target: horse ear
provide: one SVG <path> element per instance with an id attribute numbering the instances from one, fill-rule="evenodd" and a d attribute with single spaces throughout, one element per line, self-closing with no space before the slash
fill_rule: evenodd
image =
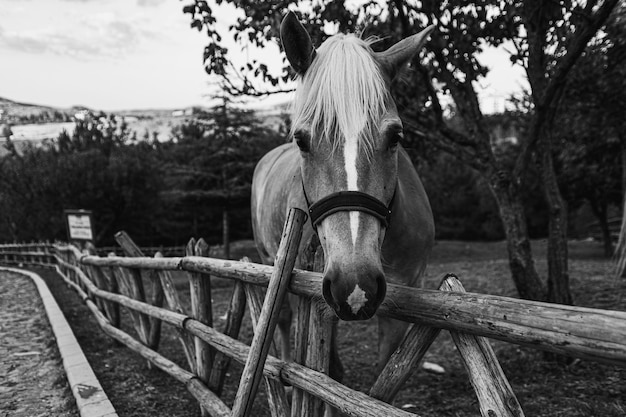
<path id="1" fill-rule="evenodd" d="M 395 78 L 402 68 L 405 65 L 419 52 L 427 40 L 430 34 L 434 31 L 435 25 L 431 25 L 420 32 L 404 39 L 392 46 L 384 52 L 376 53 L 376 58 L 390 77 L 391 79 Z"/>
<path id="2" fill-rule="evenodd" d="M 282 44 L 289 62 L 293 69 L 300 75 L 304 75 L 314 58 L 316 53 L 315 49 L 312 44 L 311 38 L 306 30 L 292 11 L 289 11 L 282 21 L 280 31 Z"/>

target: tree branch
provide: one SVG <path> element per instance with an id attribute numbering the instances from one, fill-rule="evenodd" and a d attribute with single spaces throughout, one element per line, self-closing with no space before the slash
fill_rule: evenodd
<path id="1" fill-rule="evenodd" d="M 437 148 L 455 157 L 464 163 L 473 168 L 480 170 L 484 168 L 482 164 L 471 147 L 459 146 L 457 140 L 460 135 L 448 128 L 430 130 L 426 133 L 415 124 L 407 122 L 405 128 L 410 134 L 423 139 L 427 141 Z"/>
<path id="2" fill-rule="evenodd" d="M 581 25 L 582 27 L 577 30 L 574 37 L 569 43 L 565 56 L 559 60 L 551 76 L 548 84 L 540 101 L 541 107 L 552 105 L 558 89 L 563 87 L 569 72 L 586 48 L 588 43 L 604 24 L 619 0 L 605 0 L 593 17 Z"/>
<path id="3" fill-rule="evenodd" d="M 612 11 L 619 0 L 605 0 L 592 18 L 583 22 L 570 41 L 565 55 L 557 63 L 551 76 L 540 90 L 544 93 L 539 97 L 539 91 L 535 91 L 538 87 L 536 78 L 534 84 L 531 75 L 537 73 L 538 69 L 528 69 L 529 80 L 531 85 L 535 108 L 535 121 L 531 125 L 528 137 L 519 156 L 516 161 L 514 171 L 514 178 L 520 178 L 529 163 L 531 155 L 541 135 L 539 133 L 546 123 L 550 123 L 554 118 L 559 100 L 563 93 L 569 72 L 578 60 L 586 48 L 588 43 L 606 21 Z M 545 57 L 543 48 L 539 51 L 529 50 L 529 58 L 538 54 Z M 545 73 L 545 67 L 541 70 L 541 74 Z M 532 33 L 529 31 L 529 39 Z"/>

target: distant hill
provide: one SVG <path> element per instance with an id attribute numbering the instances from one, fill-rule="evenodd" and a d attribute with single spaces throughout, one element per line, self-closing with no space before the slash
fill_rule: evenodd
<path id="1" fill-rule="evenodd" d="M 6 98 L 0 97 L 0 123 L 22 124 L 35 123 L 59 122 L 70 121 L 74 111 L 73 109 L 66 109 L 14 101 Z"/>
<path id="2" fill-rule="evenodd" d="M 22 140 L 39 142 L 44 139 L 57 138 L 60 129 L 68 129 L 64 124 L 76 120 L 81 120 L 81 113 L 89 113 L 97 116 L 101 111 L 82 106 L 74 106 L 67 108 L 63 108 L 20 102 L 0 97 L 0 143 L 4 140 L 2 126 L 11 126 L 14 141 Z M 171 136 L 172 129 L 205 112 L 211 112 L 214 108 L 199 106 L 191 106 L 184 108 L 160 109 L 129 109 L 110 112 L 105 113 L 123 117 L 131 130 L 135 131 L 139 139 L 150 137 L 160 141 L 168 140 Z M 277 130 L 284 122 L 284 118 L 289 106 L 287 102 L 283 103 L 251 109 L 264 125 Z"/>

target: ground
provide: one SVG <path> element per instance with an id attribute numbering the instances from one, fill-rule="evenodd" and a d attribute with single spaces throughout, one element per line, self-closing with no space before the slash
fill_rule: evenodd
<path id="1" fill-rule="evenodd" d="M 492 340 L 496 353 L 527 416 L 610 416 L 626 416 L 626 369 L 584 361 L 549 361 L 542 352 Z M 158 370 L 147 370 L 144 360 L 126 348 L 118 345 L 102 333 L 76 295 L 49 271 L 37 270 L 50 286 L 110 399 L 121 416 L 199 416 L 197 404 L 183 386 Z M 478 405 L 462 364 L 448 333 L 443 331 L 429 351 L 425 359 L 442 365 L 447 371 L 441 376 L 418 371 L 407 383 L 395 401 L 395 405 L 424 417 L 445 416 L 480 416 Z M 443 273 L 453 272 L 460 277 L 467 291 L 509 296 L 516 296 L 508 268 L 504 243 L 438 242 L 426 275 L 426 288 L 436 288 Z M 570 276 L 576 305 L 626 311 L 626 280 L 615 281 L 611 277 L 612 267 L 610 261 L 603 259 L 601 245 L 594 242 L 570 242 Z M 365 392 L 374 380 L 373 367 L 376 359 L 375 321 L 340 324 L 340 351 L 346 371 L 345 384 Z M 218 329 L 223 325 L 223 316 L 231 291 L 230 281 L 213 279 L 214 316 Z M 160 352 L 180 364 L 185 363 L 173 330 L 165 326 Z M 225 401 L 231 405 L 242 366 L 233 366 L 227 380 Z M 545 243 L 537 241 L 533 245 L 540 274 L 545 277 L 546 267 L 544 259 Z M 260 393 L 255 404 L 255 416 L 269 416 L 264 395 Z M 188 300 L 188 290 L 184 277 L 178 277 L 177 284 L 182 299 Z M 235 257 L 252 253 L 250 244 L 235 247 Z M 249 320 L 245 321 L 241 339 L 249 343 L 251 337 Z M 124 317 L 125 327 L 130 323 L 129 317 Z"/>
<path id="2" fill-rule="evenodd" d="M 78 411 L 64 373 L 61 359 L 41 301 L 35 286 L 30 279 L 21 275 L 3 272 L 0 283 L 0 417 L 78 417 Z"/>

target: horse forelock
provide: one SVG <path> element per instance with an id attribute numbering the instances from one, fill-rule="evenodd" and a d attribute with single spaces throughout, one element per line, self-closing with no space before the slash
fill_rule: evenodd
<path id="1" fill-rule="evenodd" d="M 388 90 L 378 64 L 375 60 L 369 42 L 352 35 L 339 34 L 330 38 L 318 49 L 316 57 L 300 82 L 295 97 L 292 130 L 309 127 L 312 140 L 328 141 L 333 151 L 339 148 L 345 140 L 358 138 L 359 148 L 363 148 L 369 157 L 376 147 L 378 124 L 384 115 L 388 96 Z"/>

